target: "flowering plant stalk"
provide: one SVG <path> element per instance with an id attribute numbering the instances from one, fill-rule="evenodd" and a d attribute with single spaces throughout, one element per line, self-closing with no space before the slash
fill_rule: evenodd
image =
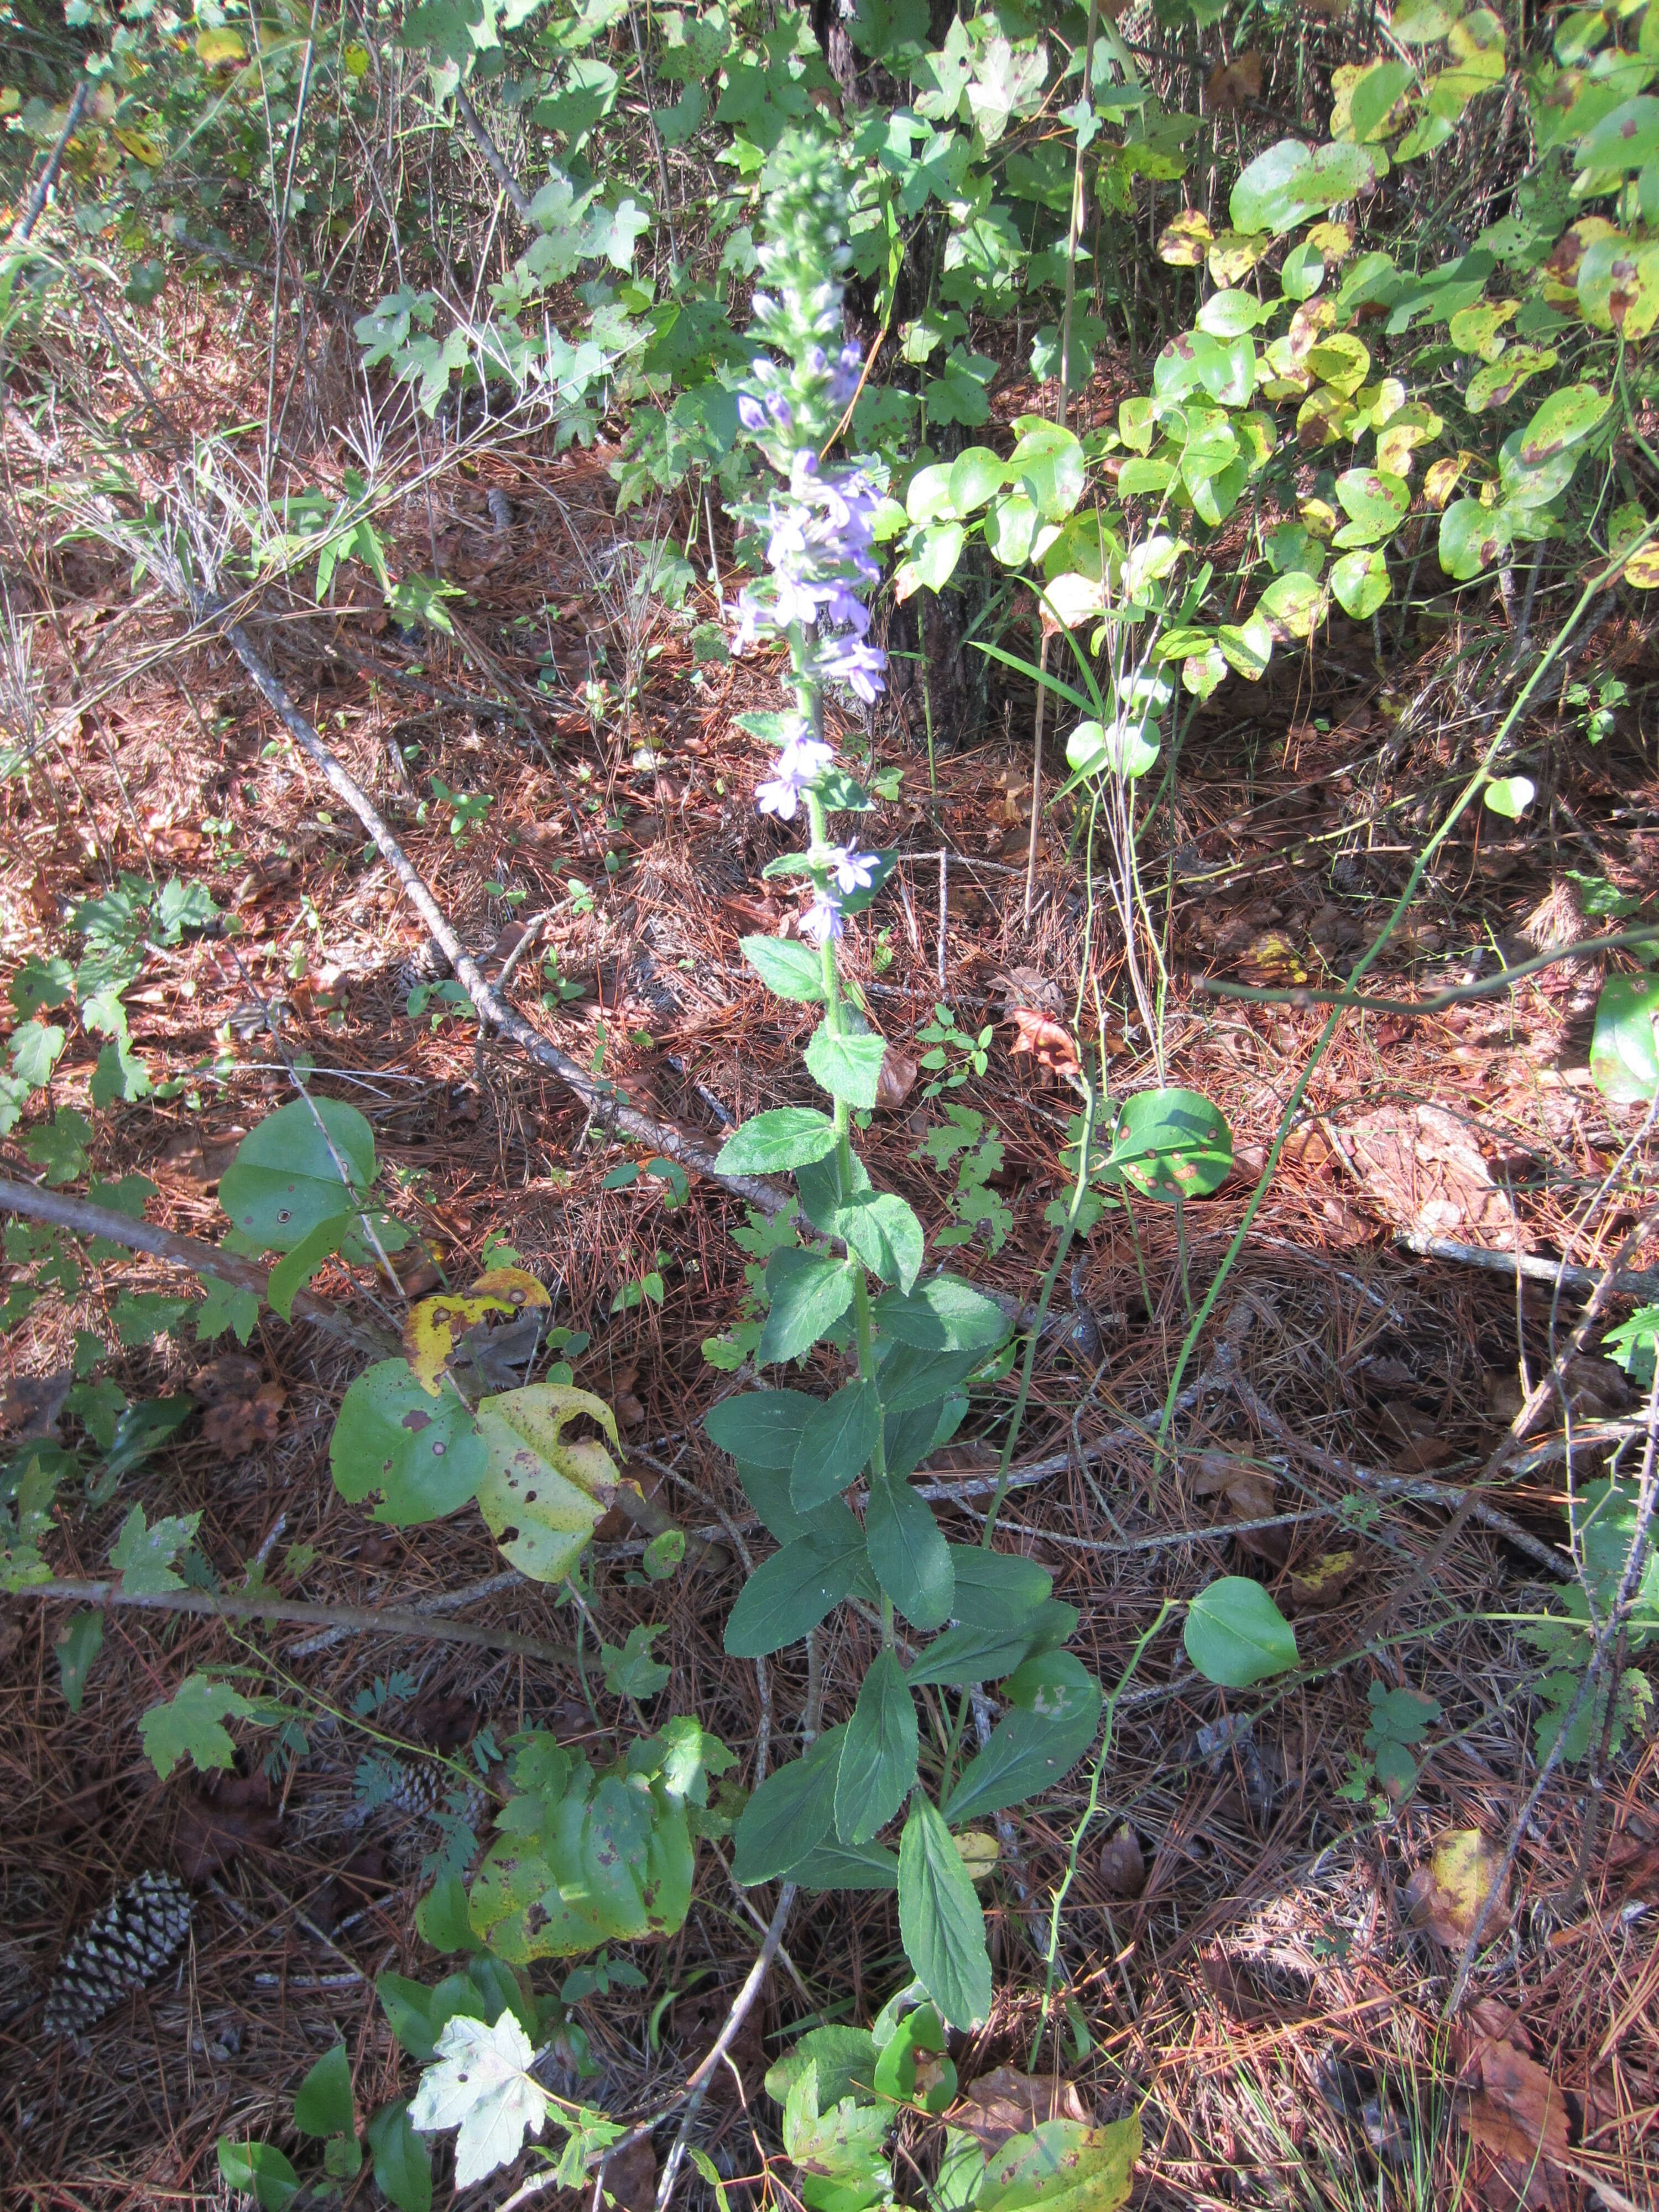
<path id="1" fill-rule="evenodd" d="M 1078 1616 L 1053 1600 L 1048 1572 L 988 1544 L 951 1544 L 907 1478 L 963 1421 L 969 1384 L 1006 1371 L 1008 1324 L 1000 1305 L 957 1278 L 922 1274 L 925 1232 L 902 1198 L 875 1189 L 851 1142 L 854 1114 L 874 1107 L 884 1046 L 837 961 L 848 922 L 878 895 L 894 857 L 833 836 L 830 817 L 872 805 L 826 739 L 823 701 L 836 683 L 870 702 L 882 690 L 885 658 L 868 636 L 880 486 L 863 465 L 827 466 L 820 454 L 860 376 L 860 352 L 841 341 L 842 278 L 849 263 L 844 166 L 833 144 L 803 131 L 785 137 L 771 158 L 754 330 L 760 341 L 738 398 L 742 427 L 775 478 L 771 496 L 740 511 L 763 550 L 768 574 L 744 588 L 732 611 L 740 650 L 769 641 L 787 647 L 792 707 L 738 719 L 777 750 L 756 795 L 763 816 L 805 826 L 807 844 L 769 863 L 769 875 L 804 875 L 811 890 L 799 937 L 745 939 L 744 955 L 776 995 L 823 1010 L 805 1062 L 831 1107 L 784 1106 L 759 1114 L 727 1140 L 720 1160 L 734 1172 L 793 1173 L 811 1241 L 771 1252 L 756 1367 L 804 1362 L 821 1341 L 856 1355 L 856 1376 L 823 1399 L 796 1388 L 761 1389 L 727 1397 L 708 1415 L 708 1433 L 733 1459 L 755 1510 L 780 1547 L 747 1580 L 726 1626 L 726 1651 L 757 1657 L 809 1635 L 842 1600 L 863 1600 L 880 1626 L 854 1709 L 757 1788 L 737 1828 L 735 1873 L 746 1884 L 782 1878 L 810 1887 L 896 1889 L 901 1937 L 916 1978 L 908 2000 L 964 2027 L 988 2017 L 993 1987 L 982 1910 L 957 1839 L 963 1827 L 1058 1781 L 1095 1741 L 1100 1686 L 1064 1645 Z M 1008 1708 L 971 1759 L 960 1757 L 972 1693 L 995 1680 Z M 916 1692 L 958 1692 L 956 1714 L 922 1743 Z M 881 1837 L 903 1814 L 896 1850 Z"/>

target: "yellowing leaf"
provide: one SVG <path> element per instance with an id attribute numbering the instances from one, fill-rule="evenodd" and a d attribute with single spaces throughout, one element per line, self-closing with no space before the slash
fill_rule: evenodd
<path id="1" fill-rule="evenodd" d="M 118 142 L 131 156 L 149 167 L 160 167 L 166 158 L 165 147 L 153 134 L 117 125 L 112 134 Z"/>
<path id="2" fill-rule="evenodd" d="M 246 46 L 240 33 L 232 27 L 206 29 L 198 33 L 195 42 L 198 57 L 207 66 L 213 67 L 238 63 L 246 57 Z"/>
<path id="3" fill-rule="evenodd" d="M 1405 1890 L 1413 1923 L 1425 1927 L 1449 1950 L 1465 1946 L 1488 1897 L 1492 1894 L 1502 1866 L 1502 1855 L 1478 1829 L 1451 1831 L 1442 1838 L 1427 1865 L 1417 1869 Z M 1506 1919 L 1501 1899 L 1486 1918 L 1485 1935 L 1489 1941 L 1499 1932 Z"/>
<path id="4" fill-rule="evenodd" d="M 1214 238 L 1211 224 L 1201 210 L 1189 208 L 1175 216 L 1158 238 L 1157 249 L 1161 260 L 1176 266 L 1197 266 L 1203 259 Z"/>
<path id="5" fill-rule="evenodd" d="M 464 1334 L 492 1314 L 514 1315 L 532 1308 L 550 1309 L 550 1297 L 544 1285 L 525 1270 L 502 1267 L 485 1273 L 464 1294 L 440 1294 L 419 1302 L 410 1310 L 404 1328 L 404 1346 L 412 1371 L 429 1395 L 439 1395 L 441 1376 Z"/>
<path id="6" fill-rule="evenodd" d="M 1436 460 L 1427 470 L 1424 482 L 1424 495 L 1428 505 L 1437 509 L 1443 507 L 1452 491 L 1474 457 L 1461 451 L 1457 455 Z"/>
<path id="7" fill-rule="evenodd" d="M 1624 580 L 1636 588 L 1645 590 L 1659 589 L 1659 542 L 1650 542 L 1630 557 L 1624 569 Z"/>
<path id="8" fill-rule="evenodd" d="M 603 1399 L 574 1387 L 543 1383 L 486 1398 L 477 1407 L 477 1422 L 489 1459 L 477 1493 L 479 1508 L 507 1559 L 532 1580 L 559 1581 L 569 1572 L 619 1484 L 618 1471 L 598 1439 L 562 1440 L 565 1426 L 581 1416 L 592 1419 L 620 1449 L 616 1418 Z"/>
<path id="9" fill-rule="evenodd" d="M 988 1879 L 997 1865 L 1000 1856 L 1000 1845 L 994 1836 L 971 1830 L 957 1834 L 955 1839 L 958 1853 L 972 1880 L 976 1883 Z"/>

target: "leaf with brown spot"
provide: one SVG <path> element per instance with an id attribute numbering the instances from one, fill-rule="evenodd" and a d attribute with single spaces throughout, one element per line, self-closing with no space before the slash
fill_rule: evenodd
<path id="1" fill-rule="evenodd" d="M 1358 1555 L 1355 1551 L 1348 1550 L 1323 1553 L 1309 1568 L 1291 1574 L 1291 1595 L 1297 1606 L 1310 1610 L 1324 1610 L 1335 1603 L 1350 1585 L 1358 1570 Z"/>
<path id="2" fill-rule="evenodd" d="M 875 1103 L 877 1109 L 894 1109 L 902 1104 L 914 1085 L 918 1073 L 918 1063 L 890 1043 L 885 1048 L 878 1075 Z"/>

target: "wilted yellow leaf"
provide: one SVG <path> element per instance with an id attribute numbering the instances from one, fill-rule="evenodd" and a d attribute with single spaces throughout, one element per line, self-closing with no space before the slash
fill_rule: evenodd
<path id="1" fill-rule="evenodd" d="M 504 1267 L 484 1273 L 465 1294 L 439 1294 L 411 1306 L 404 1328 L 404 1346 L 412 1371 L 429 1395 L 439 1395 L 441 1376 L 463 1334 L 493 1314 L 513 1316 L 532 1308 L 549 1309 L 551 1298 L 544 1285 L 525 1270 Z"/>
<path id="2" fill-rule="evenodd" d="M 1406 1894 L 1413 1923 L 1425 1928 L 1449 1950 L 1464 1947 L 1499 1875 L 1503 1856 L 1478 1829 L 1451 1831 L 1438 1844 L 1428 1864 L 1418 1869 L 1407 1886 Z M 1487 1917 L 1485 1932 L 1489 1939 L 1498 1935 L 1507 1917 L 1501 1898 Z"/>

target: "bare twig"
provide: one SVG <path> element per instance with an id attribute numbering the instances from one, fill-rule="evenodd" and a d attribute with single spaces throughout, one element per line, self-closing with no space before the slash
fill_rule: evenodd
<path id="1" fill-rule="evenodd" d="M 0 1212 L 23 1215 L 83 1236 L 96 1237 L 159 1257 L 195 1273 L 226 1282 L 268 1303 L 268 1271 L 254 1263 L 234 1256 L 204 1241 L 175 1234 L 149 1223 L 53 1190 L 0 1180 Z M 349 1318 L 327 1302 L 303 1290 L 295 1294 L 291 1311 L 377 1359 L 401 1348 L 392 1334 Z"/>
<path id="2" fill-rule="evenodd" d="M 322 1626 L 358 1632 L 424 1638 L 514 1653 L 556 1665 L 574 1667 L 574 1655 L 571 1649 L 510 1632 L 462 1623 L 439 1621 L 426 1613 L 398 1608 L 310 1603 L 253 1593 L 216 1594 L 185 1589 L 164 1592 L 130 1593 L 109 1580 L 54 1580 L 27 1586 L 9 1595 L 13 1598 L 66 1601 L 94 1607 L 117 1607 L 234 1620 L 264 1620 Z"/>
<path id="3" fill-rule="evenodd" d="M 1370 1010 L 1413 1018 L 1426 1017 L 1455 1006 L 1501 994 L 1515 982 L 1555 964 L 1591 954 L 1647 947 L 1659 941 L 1659 930 L 1650 927 L 1563 944 L 1463 985 L 1452 987 L 1423 1000 L 1404 1000 L 1351 991 L 1331 992 L 1301 987 L 1277 989 L 1248 986 L 1211 976 L 1195 977 L 1195 988 L 1212 995 L 1255 1003 Z"/>
<path id="4" fill-rule="evenodd" d="M 522 222 L 528 225 L 532 221 L 532 200 L 507 163 L 485 125 L 481 120 L 464 86 L 457 86 L 456 97 L 459 114 L 501 189 L 504 191 Z"/>
<path id="5" fill-rule="evenodd" d="M 1468 1266 L 1512 1278 L 1516 1276 L 1558 1287 L 1570 1295 L 1592 1295 L 1604 1279 L 1597 1270 L 1541 1258 L 1480 1248 L 1416 1231 L 1397 1231 L 1395 1243 L 1419 1255 Z M 1611 1281 L 1612 1295 L 1659 1298 L 1659 1271 L 1620 1271 Z"/>
<path id="6" fill-rule="evenodd" d="M 88 82 L 83 77 L 76 88 L 70 104 L 65 121 L 41 173 L 31 192 L 25 213 L 12 232 L 12 245 L 18 246 L 27 242 L 43 210 L 72 136 L 77 127 L 88 94 Z"/>

